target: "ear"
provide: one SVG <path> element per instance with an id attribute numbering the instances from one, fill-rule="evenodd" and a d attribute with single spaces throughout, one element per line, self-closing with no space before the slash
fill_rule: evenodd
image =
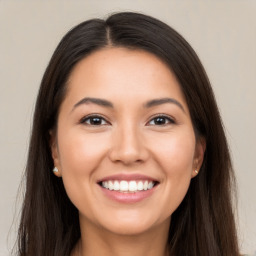
<path id="1" fill-rule="evenodd" d="M 57 177 L 61 177 L 61 169 L 59 153 L 58 147 L 57 136 L 55 131 L 51 130 L 49 133 L 50 137 L 50 145 L 52 158 L 54 163 L 54 167 L 58 168 L 56 169 L 58 170 L 53 172 Z"/>
<path id="2" fill-rule="evenodd" d="M 200 169 L 202 165 L 204 159 L 204 155 L 206 147 L 206 142 L 204 137 L 198 137 L 196 140 L 195 152 L 194 157 L 193 163 L 192 178 L 196 176 L 197 176 L 200 171 Z"/>

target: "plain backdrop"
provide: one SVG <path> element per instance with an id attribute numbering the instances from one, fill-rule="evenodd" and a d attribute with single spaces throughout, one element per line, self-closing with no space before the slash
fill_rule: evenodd
<path id="1" fill-rule="evenodd" d="M 162 1 L 144 0 L 138 1 L 127 0 L 61 1 L 28 1 L 0 0 L 0 147 L 0 256 L 9 255 L 17 233 L 18 220 L 22 196 L 22 192 L 17 191 L 24 171 L 34 105 L 41 78 L 52 54 L 60 39 L 70 28 L 87 19 L 96 17 L 103 18 L 111 13 L 119 11 L 137 11 L 154 16 L 169 24 L 185 37 L 199 55 L 212 83 L 224 122 L 231 150 L 238 182 L 238 224 L 241 250 L 245 253 L 255 254 L 256 248 L 256 173 L 255 167 L 256 153 L 256 0 L 251 1 L 247 0 L 176 0 Z"/>

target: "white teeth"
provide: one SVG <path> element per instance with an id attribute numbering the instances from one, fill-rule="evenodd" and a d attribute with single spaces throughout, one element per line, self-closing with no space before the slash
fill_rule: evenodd
<path id="1" fill-rule="evenodd" d="M 103 187 L 108 188 L 109 188 L 109 183 L 106 181 L 105 180 L 102 184 Z"/>
<path id="2" fill-rule="evenodd" d="M 114 185 L 111 180 L 110 182 L 109 180 L 108 184 L 108 188 L 109 190 L 113 190 L 114 189 Z"/>
<path id="3" fill-rule="evenodd" d="M 112 181 L 111 180 L 109 181 L 103 181 L 102 183 L 102 187 L 107 188 L 105 189 L 113 190 L 121 192 L 130 192 L 145 191 L 153 188 L 155 184 L 153 181 L 131 181 L 126 181 L 124 180 L 120 181 L 116 180 Z"/>
<path id="4" fill-rule="evenodd" d="M 143 182 L 141 181 L 139 181 L 137 185 L 137 189 L 140 191 L 143 190 Z"/>
<path id="5" fill-rule="evenodd" d="M 148 184 L 148 189 L 154 188 L 153 187 L 154 185 L 152 181 L 151 180 Z"/>
<path id="6" fill-rule="evenodd" d="M 143 187 L 144 190 L 147 190 L 148 188 L 148 181 L 145 181 Z"/>
<path id="7" fill-rule="evenodd" d="M 112 188 L 116 191 L 119 190 L 119 182 L 118 181 L 114 181 L 114 188 Z"/>
<path id="8" fill-rule="evenodd" d="M 120 184 L 120 191 L 128 191 L 128 186 L 129 186 L 127 181 L 121 181 Z"/>
<path id="9" fill-rule="evenodd" d="M 136 191 L 137 191 L 137 185 L 136 181 L 130 181 L 129 184 L 129 191 L 133 192 Z"/>

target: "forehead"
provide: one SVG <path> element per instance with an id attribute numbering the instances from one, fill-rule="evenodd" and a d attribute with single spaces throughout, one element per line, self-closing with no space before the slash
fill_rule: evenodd
<path id="1" fill-rule="evenodd" d="M 185 100 L 179 84 L 175 76 L 169 67 L 159 58 L 152 54 L 142 50 L 135 50 L 119 47 L 114 47 L 110 48 L 104 48 L 93 53 L 86 57 L 77 64 L 70 75 L 68 82 L 68 96 L 73 95 L 79 97 L 95 97 L 110 98 L 110 100 L 118 99 L 134 100 L 142 98 L 146 99 L 168 97 L 168 96 L 177 98 L 185 104 Z"/>

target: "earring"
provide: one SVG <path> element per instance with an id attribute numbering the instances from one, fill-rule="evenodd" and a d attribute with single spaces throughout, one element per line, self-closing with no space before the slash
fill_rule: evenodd
<path id="1" fill-rule="evenodd" d="M 54 166 L 53 171 L 55 174 L 58 173 L 58 169 L 59 168 L 55 167 Z"/>
<path id="2" fill-rule="evenodd" d="M 198 170 L 195 170 L 195 173 L 198 174 L 199 173 Z"/>

